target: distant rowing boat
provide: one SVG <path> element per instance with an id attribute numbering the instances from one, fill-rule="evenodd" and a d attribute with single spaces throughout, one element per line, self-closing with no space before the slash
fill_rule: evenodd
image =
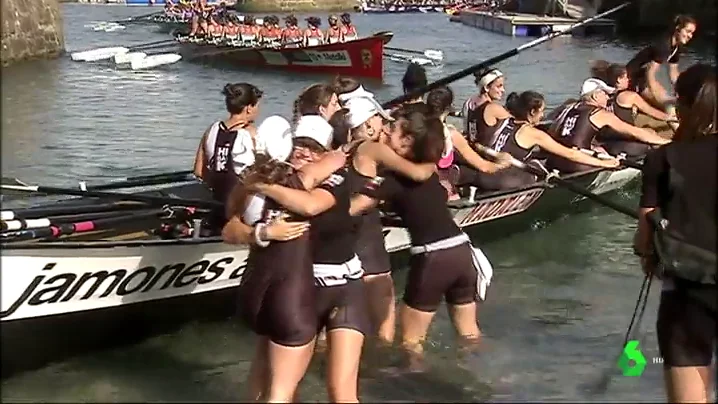
<path id="1" fill-rule="evenodd" d="M 308 47 L 248 47 L 187 42 L 180 42 L 179 47 L 179 52 L 185 60 L 209 62 L 220 62 L 241 69 L 261 67 L 303 73 L 338 74 L 362 78 L 370 78 L 379 80 L 383 78 L 383 46 L 392 40 L 393 32 L 381 32 L 370 36 L 347 42 L 321 45 Z"/>
<path id="2" fill-rule="evenodd" d="M 235 307 L 235 292 L 244 270 L 248 252 L 247 248 L 224 244 L 218 237 L 161 239 L 150 230 L 155 220 L 121 228 L 67 237 L 53 241 L 2 242 L 1 275 L 2 309 L 0 316 L 3 333 L 1 350 L 3 376 L 20 369 L 33 368 L 80 352 L 134 341 L 143 336 L 164 332 L 188 321 L 210 318 L 220 319 L 232 315 Z M 467 231 L 475 230 L 478 242 L 488 242 L 529 229 L 537 222 L 550 220 L 568 212 L 580 198 L 569 191 L 541 182 L 518 189 L 482 194 L 471 200 L 468 196 L 449 203 L 455 222 Z M 627 168 L 616 171 L 597 169 L 562 177 L 599 194 L 604 194 L 624 187 L 639 176 L 639 170 Z M 399 222 L 388 215 L 385 219 L 384 239 L 387 250 L 395 254 L 408 248 L 411 241 Z M 191 179 L 149 194 L 197 199 L 211 199 L 206 187 Z M 66 204 L 88 204 L 87 197 Z"/>
<path id="3" fill-rule="evenodd" d="M 387 6 L 383 7 L 373 6 L 354 6 L 355 11 L 368 14 L 392 14 L 415 13 L 443 13 L 448 6 L 442 5 L 406 5 L 402 6 Z"/>

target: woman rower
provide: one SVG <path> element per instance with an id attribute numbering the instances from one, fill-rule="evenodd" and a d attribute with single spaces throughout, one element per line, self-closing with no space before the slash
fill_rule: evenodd
<path id="1" fill-rule="evenodd" d="M 325 33 L 324 39 L 324 43 L 332 44 L 335 43 L 344 42 L 341 29 L 339 25 L 339 20 L 336 15 L 330 15 L 328 18 L 329 27 Z"/>
<path id="2" fill-rule="evenodd" d="M 504 86 L 505 80 L 503 73 L 497 69 L 490 69 L 481 71 L 475 75 L 475 82 L 479 88 L 479 94 L 470 97 L 464 104 L 462 108 L 462 115 L 464 119 L 464 133 L 471 144 L 479 143 L 484 144 L 488 143 L 489 139 L 493 138 L 501 121 L 510 118 L 510 114 L 498 101 L 503 97 L 505 90 Z"/>
<path id="3" fill-rule="evenodd" d="M 296 390 L 312 356 L 314 341 L 317 330 L 316 297 L 307 222 L 309 218 L 293 214 L 273 200 L 257 194 L 248 194 L 254 183 L 281 184 L 299 188 L 313 188 L 345 163 L 344 153 L 331 153 L 317 163 L 308 164 L 294 155 L 290 165 L 282 162 L 293 152 L 290 124 L 283 118 L 275 115 L 265 120 L 257 131 L 258 148 L 272 161 L 258 155 L 254 164 L 242 173 L 244 183 L 236 185 L 228 204 L 228 221 L 222 232 L 224 241 L 233 244 L 250 244 L 248 263 L 239 288 L 240 314 L 252 330 L 259 335 L 248 379 L 250 398 L 255 401 L 284 402 L 296 401 Z"/>
<path id="4" fill-rule="evenodd" d="M 473 177 L 478 173 L 489 178 L 495 177 L 497 172 L 504 173 L 506 168 L 510 165 L 509 155 L 501 150 L 496 163 L 484 159 L 474 150 L 463 135 L 452 125 L 446 123 L 446 119 L 452 111 L 454 96 L 453 91 L 448 87 L 440 87 L 428 93 L 426 103 L 431 114 L 438 116 L 444 126 L 444 133 L 445 145 L 441 160 L 437 164 L 439 168 L 439 175 L 442 179 L 442 183 L 449 193 L 449 200 L 458 199 L 454 186 L 473 184 L 477 182 Z M 452 172 L 458 170 L 458 176 L 455 172 L 452 179 Z"/>
<path id="5" fill-rule="evenodd" d="M 677 129 L 677 125 L 671 121 L 675 120 L 674 116 L 655 108 L 645 101 L 641 95 L 629 88 L 629 83 L 628 74 L 625 66 L 620 64 L 612 64 L 604 60 L 600 60 L 593 63 L 591 70 L 591 76 L 600 79 L 617 90 L 610 97 L 608 109 L 614 113 L 617 117 L 625 122 L 635 126 L 642 127 L 646 125 L 636 123 L 639 112 L 653 121 L 657 121 L 658 125 L 649 125 L 657 130 L 662 127 L 670 131 Z"/>
<path id="6" fill-rule="evenodd" d="M 252 46 L 257 43 L 258 37 L 258 27 L 256 26 L 254 17 L 250 15 L 245 15 L 243 23 L 240 27 L 240 31 L 242 43 L 246 46 Z"/>
<path id="7" fill-rule="evenodd" d="M 675 84 L 677 99 L 676 107 L 680 124 L 673 142 L 649 153 L 644 162 L 638 226 L 634 247 L 636 254 L 640 256 L 643 272 L 662 279 L 662 290 L 656 327 L 660 355 L 663 359 L 664 377 L 668 403 L 702 403 L 715 402 L 716 375 L 714 355 L 718 340 L 718 293 L 716 267 L 718 223 L 716 194 L 718 141 L 718 104 L 715 66 L 698 64 L 688 68 L 679 77 Z"/>
<path id="8" fill-rule="evenodd" d="M 358 33 L 355 26 L 352 24 L 351 17 L 349 13 L 344 13 L 340 15 L 342 27 L 341 25 L 342 37 L 344 42 L 352 41 L 358 39 Z"/>
<path id="9" fill-rule="evenodd" d="M 237 180 L 237 175 L 248 165 L 244 162 L 246 155 L 255 149 L 254 138 L 256 134 L 256 128 L 254 122 L 259 111 L 259 103 L 262 97 L 262 92 L 256 87 L 248 83 L 227 84 L 221 92 L 225 97 L 225 106 L 230 115 L 227 119 L 213 123 L 204 133 L 197 150 L 194 165 L 194 174 L 201 180 L 205 182 L 212 191 L 214 199 L 222 203 L 226 203 L 228 197 Z M 221 229 L 225 221 L 223 210 L 212 216 L 210 227 Z"/>
<path id="10" fill-rule="evenodd" d="M 328 340 L 327 388 L 330 402 L 358 402 L 358 372 L 364 338 L 370 326 L 366 310 L 365 292 L 361 278 L 363 274 L 361 263 L 355 253 L 354 221 L 349 215 L 350 192 L 346 168 L 342 167 L 316 188 L 309 190 L 302 190 L 276 185 L 256 185 L 257 190 L 293 212 L 305 217 L 310 217 L 311 228 L 310 233 L 314 277 L 317 288 L 317 327 L 314 332 L 325 326 Z M 332 129 L 325 119 L 338 109 L 336 94 L 329 85 L 319 84 L 308 88 L 295 102 L 295 146 L 302 148 L 293 154 L 293 159 L 313 161 L 328 152 L 332 141 Z M 306 355 L 303 362 L 300 377 L 292 380 L 299 381 L 309 362 L 311 350 L 304 350 Z M 293 392 L 288 391 L 281 399 L 291 401 Z"/>
<path id="11" fill-rule="evenodd" d="M 306 20 L 308 28 L 303 32 L 303 46 L 307 47 L 310 46 L 317 46 L 322 44 L 324 36 L 320 28 L 321 23 L 321 19 L 317 17 L 308 17 Z"/>
<path id="12" fill-rule="evenodd" d="M 426 71 L 423 66 L 412 62 L 408 66 L 402 79 L 402 88 L 405 95 L 427 86 L 428 82 Z M 414 98 L 406 102 L 406 104 L 415 103 L 424 103 L 423 94 L 419 94 Z"/>
<path id="13" fill-rule="evenodd" d="M 680 54 L 684 46 L 688 44 L 697 28 L 696 19 L 686 15 L 677 15 L 674 20 L 673 31 L 669 36 L 663 37 L 657 42 L 641 50 L 626 65 L 630 80 L 631 88 L 637 92 L 647 101 L 658 108 L 665 109 L 665 105 L 674 101 L 674 97 L 668 95 L 666 90 L 657 79 L 657 72 L 661 65 L 668 64 L 670 81 L 673 86 L 679 74 L 678 65 Z"/>
<path id="14" fill-rule="evenodd" d="M 426 181 L 435 171 L 435 167 L 432 163 L 416 164 L 398 155 L 382 139 L 385 122 L 390 122 L 394 119 L 385 112 L 379 103 L 369 96 L 349 98 L 345 104 L 346 112 L 345 119 L 350 137 L 336 141 L 336 143 L 360 142 L 349 164 L 349 182 L 353 193 L 358 193 L 371 181 L 376 177 L 379 170 L 392 170 L 416 181 Z M 356 252 L 360 259 L 364 270 L 363 280 L 366 286 L 369 312 L 379 345 L 391 345 L 394 339 L 395 329 L 395 297 L 389 255 L 385 247 L 381 217 L 378 209 L 373 208 L 363 213 L 357 232 Z"/>
<path id="15" fill-rule="evenodd" d="M 224 26 L 217 21 L 217 17 L 210 15 L 208 20 L 208 24 L 207 31 L 208 37 L 216 42 L 220 41 L 224 37 L 225 33 L 224 30 Z"/>
<path id="16" fill-rule="evenodd" d="M 303 34 L 301 30 L 298 26 L 298 20 L 294 15 L 290 15 L 285 17 L 285 21 L 286 27 L 282 31 L 281 42 L 283 46 L 293 48 L 301 46 L 303 39 Z"/>
<path id="17" fill-rule="evenodd" d="M 503 123 L 494 142 L 485 146 L 497 151 L 502 150 L 510 154 L 519 161 L 529 161 L 536 147 L 575 163 L 595 167 L 614 168 L 619 166 L 620 162 L 616 158 L 600 159 L 588 155 L 576 149 L 566 147 L 555 141 L 550 135 L 535 127 L 542 120 L 545 107 L 545 102 L 542 95 L 533 91 L 526 91 L 520 94 L 514 92 L 508 95 L 506 105 L 513 117 Z M 491 190 L 498 190 L 515 188 L 536 182 L 537 178 L 533 175 L 515 167 L 511 167 L 493 176 L 486 176 L 482 182 L 483 188 Z"/>
<path id="18" fill-rule="evenodd" d="M 476 318 L 476 295 L 483 299 L 489 276 L 479 272 L 472 259 L 474 253 L 467 237 L 455 223 L 446 204 L 447 199 L 437 175 L 432 175 L 427 181 L 418 183 L 392 173 L 386 173 L 367 184 L 360 195 L 353 197 L 351 209 L 353 215 L 375 206 L 380 199 L 390 201 L 395 212 L 399 214 L 409 233 L 412 241 L 410 268 L 402 304 L 399 312 L 402 347 L 408 356 L 410 369 L 419 371 L 422 367 L 423 349 L 422 344 L 435 313 L 444 296 L 447 301 L 452 322 L 460 339 L 467 342 L 477 342 L 480 334 Z M 444 148 L 443 126 L 438 118 L 425 116 L 413 103 L 393 111 L 392 115 L 395 121 L 390 124 L 389 145 L 399 154 L 415 162 L 437 164 Z"/>
<path id="19" fill-rule="evenodd" d="M 659 145 L 671 142 L 658 135 L 652 129 L 639 128 L 622 121 L 613 113 L 606 109 L 609 99 L 609 93 L 613 93 L 615 89 L 598 79 L 590 78 L 583 83 L 580 95 L 580 101 L 565 109 L 554 122 L 549 130 L 556 140 L 567 147 L 591 150 L 599 132 L 608 133 L 614 131 L 637 141 L 651 145 Z M 589 167 L 555 155 L 550 155 L 547 161 L 547 166 L 565 173 L 571 173 L 588 169 Z M 599 151 L 606 151 L 600 147 Z"/>

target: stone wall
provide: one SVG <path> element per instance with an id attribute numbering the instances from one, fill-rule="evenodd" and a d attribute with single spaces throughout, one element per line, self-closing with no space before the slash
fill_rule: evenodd
<path id="1" fill-rule="evenodd" d="M 359 3 L 355 0 L 239 0 L 237 3 L 237 10 L 241 12 L 279 12 L 286 13 L 320 11 L 350 11 Z"/>
<path id="2" fill-rule="evenodd" d="M 58 0 L 0 0 L 1 5 L 2 35 L 0 57 L 3 67 L 15 62 L 36 58 L 45 58 L 56 57 L 64 51 L 64 39 L 62 18 Z"/>

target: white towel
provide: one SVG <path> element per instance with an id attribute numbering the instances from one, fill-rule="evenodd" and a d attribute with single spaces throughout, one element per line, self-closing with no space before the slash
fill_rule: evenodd
<path id="1" fill-rule="evenodd" d="M 477 271 L 477 296 L 483 301 L 485 300 L 485 296 L 493 275 L 493 269 L 491 264 L 480 248 L 474 247 L 472 244 L 472 255 L 474 266 Z"/>

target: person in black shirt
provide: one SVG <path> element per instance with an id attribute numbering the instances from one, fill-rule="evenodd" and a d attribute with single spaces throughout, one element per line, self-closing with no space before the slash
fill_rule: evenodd
<path id="1" fill-rule="evenodd" d="M 641 260 L 644 273 L 658 275 L 662 280 L 662 291 L 657 323 L 658 345 L 663 359 L 668 402 L 709 402 L 711 386 L 717 378 L 710 369 L 718 334 L 718 289 L 716 285 L 717 199 L 716 195 L 718 142 L 716 131 L 718 124 L 716 113 L 718 102 L 715 67 L 698 63 L 682 73 L 676 83 L 677 108 L 680 124 L 673 143 L 661 147 L 648 154 L 644 163 L 642 192 L 639 215 L 639 224 L 634 247 Z M 657 272 L 659 262 L 663 272 Z"/>
<path id="2" fill-rule="evenodd" d="M 672 103 L 675 99 L 669 96 L 664 87 L 658 82 L 657 73 L 660 66 L 668 63 L 670 82 L 674 86 L 679 75 L 678 64 L 681 50 L 692 38 L 697 28 L 697 23 L 691 16 L 679 15 L 674 19 L 674 29 L 669 38 L 665 37 L 643 49 L 628 62 L 627 67 L 632 87 L 644 98 L 655 106 L 663 108 L 666 103 Z"/>

